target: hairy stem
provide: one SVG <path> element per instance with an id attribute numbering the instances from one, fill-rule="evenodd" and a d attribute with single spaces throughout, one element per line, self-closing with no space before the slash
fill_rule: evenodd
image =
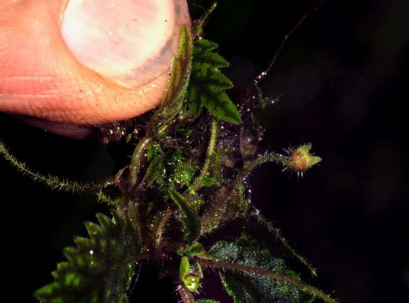
<path id="1" fill-rule="evenodd" d="M 160 246 L 162 242 L 163 238 L 164 229 L 166 225 L 172 214 L 172 210 L 168 209 L 164 212 L 164 213 L 162 217 L 161 217 L 154 234 L 155 238 L 154 240 L 156 249 L 158 249 Z"/>
<path id="2" fill-rule="evenodd" d="M 42 183 L 54 190 L 58 190 L 63 191 L 74 193 L 97 193 L 103 189 L 114 183 L 110 180 L 99 183 L 82 184 L 78 182 L 59 178 L 59 177 L 52 175 L 46 176 L 32 170 L 27 167 L 26 163 L 19 161 L 16 157 L 11 154 L 2 141 L 0 141 L 0 155 L 20 172 L 30 177 L 35 181 Z"/>
<path id="3" fill-rule="evenodd" d="M 211 135 L 204 165 L 198 177 L 195 181 L 193 185 L 191 186 L 190 191 L 193 194 L 201 187 L 203 180 L 206 176 L 208 172 L 211 163 L 213 159 L 213 157 L 215 150 L 217 138 L 217 121 L 216 119 L 212 119 L 211 126 Z"/>
<path id="4" fill-rule="evenodd" d="M 210 8 L 207 11 L 198 21 L 193 23 L 194 27 L 192 27 L 196 30 L 194 33 L 194 39 L 198 38 L 202 33 L 203 29 L 203 27 L 206 23 L 209 17 L 216 8 L 217 6 L 217 2 L 214 2 Z"/>
<path id="5" fill-rule="evenodd" d="M 279 229 L 273 226 L 273 224 L 266 219 L 263 215 L 261 215 L 260 211 L 253 206 L 252 205 L 252 209 L 251 216 L 254 216 L 260 224 L 266 228 L 272 235 L 276 237 L 276 238 L 284 247 L 294 258 L 308 269 L 313 277 L 317 277 L 316 269 L 309 264 L 309 262 L 297 252 L 295 250 L 288 242 L 281 233 Z"/>
<path id="6" fill-rule="evenodd" d="M 184 285 L 180 284 L 177 288 L 178 293 L 183 303 L 195 303 L 195 300 L 191 292 L 186 289 Z"/>
<path id="7" fill-rule="evenodd" d="M 139 176 L 142 165 L 142 161 L 145 157 L 146 151 L 152 142 L 152 137 L 143 137 L 139 142 L 134 151 L 129 168 L 129 178 L 130 188 L 132 189 L 136 186 Z"/>
<path id="8" fill-rule="evenodd" d="M 208 227 L 214 216 L 218 214 L 220 210 L 224 207 L 226 207 L 226 203 L 228 203 L 234 190 L 241 184 L 242 184 L 253 170 L 264 163 L 273 162 L 281 164 L 287 167 L 293 167 L 293 162 L 285 156 L 278 154 L 272 153 L 260 157 L 251 163 L 237 175 L 227 188 L 219 196 L 211 209 L 207 213 L 203 218 L 202 223 L 202 233 L 206 231 Z"/>
<path id="9" fill-rule="evenodd" d="M 290 168 L 294 165 L 292 161 L 287 157 L 283 155 L 274 153 L 270 153 L 272 154 L 267 154 L 260 157 L 247 166 L 240 174 L 238 177 L 246 178 L 251 172 L 259 166 L 265 163 L 272 162 L 274 162 Z"/>
<path id="10" fill-rule="evenodd" d="M 269 277 L 277 281 L 283 282 L 291 285 L 298 289 L 303 290 L 314 296 L 319 298 L 329 303 L 339 303 L 337 301 L 321 291 L 312 286 L 311 286 L 293 278 L 275 273 L 271 271 L 256 267 L 233 263 L 215 261 L 211 260 L 198 259 L 198 263 L 202 266 L 217 269 L 227 270 L 238 271 L 246 273 Z"/>

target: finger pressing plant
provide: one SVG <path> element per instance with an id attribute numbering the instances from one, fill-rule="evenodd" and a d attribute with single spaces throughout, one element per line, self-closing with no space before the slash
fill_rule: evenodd
<path id="1" fill-rule="evenodd" d="M 263 151 L 261 145 L 264 130 L 256 114 L 273 105 L 272 99 L 264 98 L 258 84 L 265 72 L 253 83 L 242 98 L 233 104 L 226 91 L 234 85 L 220 70 L 230 64 L 216 52 L 218 45 L 203 38 L 203 26 L 215 4 L 206 15 L 193 23 L 192 28 L 184 26 L 180 35 L 179 52 L 174 58 L 167 90 L 160 106 L 146 118 L 100 126 L 101 142 L 109 143 L 113 136 L 127 145 L 133 151 L 129 162 L 110 180 L 93 184 L 81 184 L 34 172 L 10 154 L 7 148 L 0 141 L 0 154 L 20 171 L 52 188 L 78 193 L 87 192 L 94 193 L 98 200 L 106 204 L 110 214 L 97 214 L 97 223 L 85 222 L 87 236 L 74 238 L 75 246 L 63 249 L 66 260 L 60 263 L 52 274 L 53 281 L 35 292 L 35 298 L 44 303 L 124 303 L 129 301 L 137 264 L 146 260 L 157 264 L 161 276 L 173 278 L 180 300 L 185 303 L 215 303 L 214 298 L 203 298 L 200 293 L 204 276 L 210 272 L 217 271 L 224 289 L 236 303 L 259 302 L 312 302 L 316 299 L 331 303 L 338 302 L 318 289 L 302 281 L 299 275 L 288 267 L 283 258 L 278 258 L 247 234 L 237 234 L 235 239 L 211 241 L 215 232 L 233 221 L 253 219 L 271 233 L 284 247 L 290 256 L 306 267 L 312 276 L 316 276 L 315 269 L 289 245 L 276 227 L 265 219 L 251 202 L 248 179 L 256 168 L 270 161 L 300 175 L 322 160 L 311 153 L 311 143 L 293 148 L 286 154 Z"/>

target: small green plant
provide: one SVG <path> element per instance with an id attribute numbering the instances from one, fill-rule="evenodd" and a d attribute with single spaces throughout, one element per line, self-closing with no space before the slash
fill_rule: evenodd
<path id="1" fill-rule="evenodd" d="M 45 176 L 32 171 L 10 154 L 1 141 L 0 152 L 4 158 L 24 173 L 54 189 L 76 192 L 91 192 L 110 209 L 111 215 L 97 214 L 98 223 L 86 222 L 87 237 L 75 237 L 75 246 L 63 249 L 67 260 L 57 264 L 57 268 L 52 274 L 54 281 L 35 292 L 37 300 L 46 303 L 129 303 L 128 292 L 135 273 L 135 263 L 144 260 L 157 261 L 162 276 L 170 276 L 175 282 L 180 299 L 185 303 L 196 302 L 207 267 L 218 271 L 223 287 L 236 303 L 254 302 L 311 302 L 318 299 L 331 303 L 337 302 L 321 291 L 303 282 L 298 274 L 287 266 L 284 259 L 273 257 L 270 252 L 246 234 L 236 235 L 236 240 L 218 241 L 204 247 L 202 238 L 211 239 L 213 233 L 233 220 L 246 220 L 252 216 L 283 244 L 291 256 L 308 268 L 312 276 L 316 275 L 314 268 L 288 244 L 277 229 L 261 215 L 251 202 L 247 180 L 253 170 L 264 163 L 271 162 L 298 173 L 303 173 L 322 160 L 310 153 L 311 144 L 303 145 L 290 151 L 287 155 L 262 151 L 259 143 L 264 131 L 256 113 L 273 104 L 264 98 L 255 81 L 247 95 L 237 106 L 231 101 L 225 91 L 234 85 L 219 70 L 229 65 L 216 51 L 218 45 L 203 38 L 202 32 L 208 13 L 191 28 L 184 27 L 181 32 L 179 54 L 174 57 L 168 89 L 160 107 L 153 112 L 148 122 L 138 127 L 145 135 L 135 143 L 131 160 L 113 179 L 102 183 L 85 185 L 60 179 L 54 176 Z M 132 135 L 127 135 L 124 140 L 133 147 Z M 215 303 L 209 299 L 199 299 L 197 303 Z"/>

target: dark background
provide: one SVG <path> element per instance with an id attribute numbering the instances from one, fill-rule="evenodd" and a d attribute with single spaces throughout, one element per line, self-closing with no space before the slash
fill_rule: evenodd
<path id="1" fill-rule="evenodd" d="M 280 101 L 265 115 L 269 126 L 266 137 L 271 150 L 279 151 L 291 145 L 313 141 L 313 150 L 324 159 L 322 164 L 308 172 L 303 179 L 280 172 L 280 168 L 270 165 L 260 169 L 252 178 L 254 203 L 280 228 L 286 237 L 318 270 L 319 278 L 314 281 L 303 275 L 308 281 L 346 302 L 409 302 L 409 208 L 407 134 L 404 128 L 407 123 L 408 82 L 409 2 L 405 0 L 340 1 L 327 0 L 289 40 L 272 71 L 262 85 L 266 96 L 280 97 Z M 62 258 L 61 248 L 72 244 L 72 235 L 84 235 L 83 221 L 94 219 L 95 210 L 104 210 L 89 196 L 77 196 L 54 192 L 23 177 L 4 161 L 0 161 L 2 279 L 2 292 L 11 294 L 14 302 L 35 302 L 31 295 L 35 289 L 51 281 L 50 273 Z M 245 87 L 270 61 L 282 40 L 305 12 L 314 5 L 314 1 L 269 1 L 219 0 L 219 7 L 209 22 L 205 32 L 208 38 L 220 44 L 220 53 L 233 64 L 226 72 L 234 81 L 238 90 Z M 4 115 L 0 115 L 0 136 L 18 157 L 35 169 L 79 180 L 91 180 L 113 174 L 114 165 L 108 153 L 95 142 L 69 140 L 21 125 Z M 142 292 L 149 284 L 154 290 L 154 297 L 145 292 L 140 302 L 155 302 L 161 286 L 165 287 L 161 294 L 177 299 L 169 284 L 151 277 L 137 285 L 135 291 Z M 193 16 L 201 16 L 211 1 L 190 1 Z M 273 239 L 266 237 L 264 241 L 267 246 Z M 149 276 L 149 270 L 143 268 L 142 272 Z"/>

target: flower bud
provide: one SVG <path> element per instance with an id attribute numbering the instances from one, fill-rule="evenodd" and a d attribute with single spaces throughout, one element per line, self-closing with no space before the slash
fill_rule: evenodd
<path id="1" fill-rule="evenodd" d="M 290 153 L 290 158 L 293 164 L 293 168 L 294 170 L 299 172 L 303 172 L 307 170 L 316 164 L 322 161 L 322 159 L 310 153 L 311 147 L 312 149 L 312 144 L 310 143 L 308 144 L 302 145 L 297 148 Z"/>

